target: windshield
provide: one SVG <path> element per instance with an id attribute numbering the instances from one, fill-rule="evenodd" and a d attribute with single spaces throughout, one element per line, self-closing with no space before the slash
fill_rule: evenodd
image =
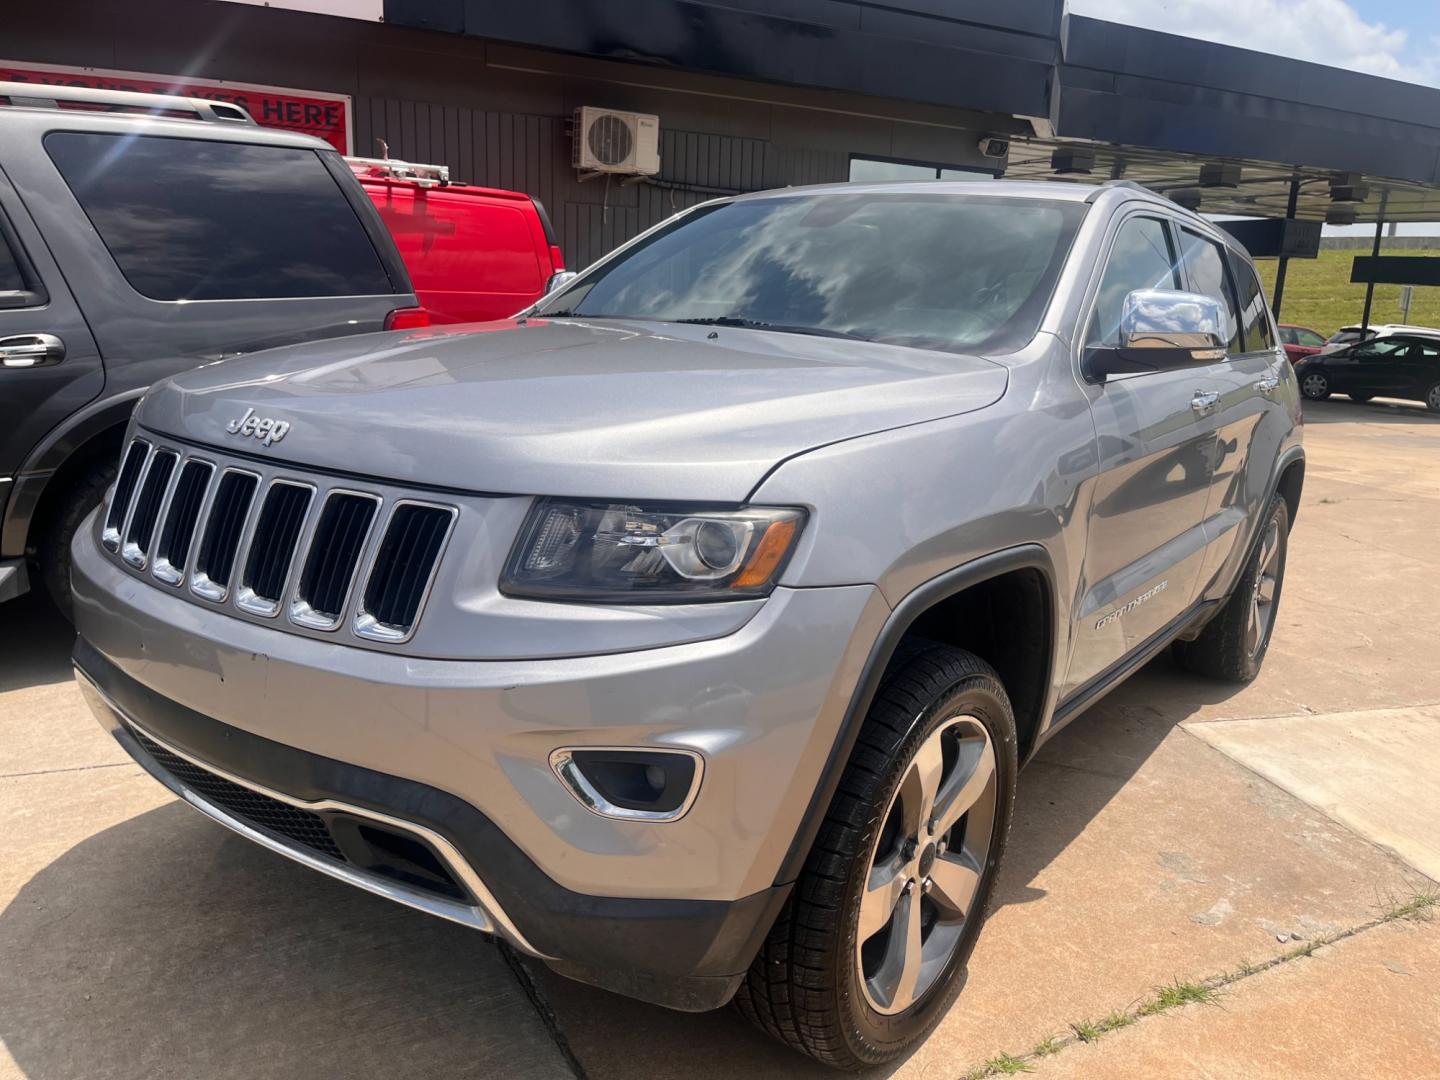
<path id="1" fill-rule="evenodd" d="M 779 197 L 717 204 L 685 216 L 545 302 L 534 312 L 538 317 L 584 316 L 706 323 L 845 337 L 955 351 L 1008 351 L 1033 338 L 1086 206 L 1080 202 L 916 192 Z"/>

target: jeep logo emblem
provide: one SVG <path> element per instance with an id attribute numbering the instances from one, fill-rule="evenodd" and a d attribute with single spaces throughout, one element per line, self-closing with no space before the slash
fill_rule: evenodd
<path id="1" fill-rule="evenodd" d="M 287 434 L 291 427 L 290 422 L 256 416 L 254 408 L 249 408 L 243 416 L 229 423 L 225 428 L 229 433 L 258 439 L 265 447 L 278 442 Z"/>

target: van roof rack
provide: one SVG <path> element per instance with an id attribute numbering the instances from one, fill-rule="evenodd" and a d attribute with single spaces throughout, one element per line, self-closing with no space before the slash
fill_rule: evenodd
<path id="1" fill-rule="evenodd" d="M 127 111 L 172 118 L 225 123 L 236 123 L 258 126 L 246 110 L 233 103 L 165 94 L 22 82 L 0 82 L 0 106 L 46 109 L 75 109 L 85 111 Z"/>
<path id="2" fill-rule="evenodd" d="M 347 155 L 345 159 L 357 176 L 369 178 L 403 180 L 412 181 L 422 186 L 444 186 L 451 183 L 449 167 L 445 165 L 412 163 L 397 159 L 353 157 Z"/>

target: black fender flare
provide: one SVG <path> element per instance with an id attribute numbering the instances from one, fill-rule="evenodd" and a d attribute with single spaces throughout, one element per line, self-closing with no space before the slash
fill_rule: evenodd
<path id="1" fill-rule="evenodd" d="M 141 387 L 94 400 L 53 429 L 33 448 L 17 473 L 0 528 L 0 553 L 17 556 L 23 554 L 35 516 L 52 478 L 77 451 L 99 435 L 127 423 L 136 404 L 147 388 Z"/>
<path id="2" fill-rule="evenodd" d="M 919 616 L 940 601 L 986 581 L 1019 569 L 1035 569 L 1044 576 L 1052 613 L 1046 665 L 1051 674 L 1037 729 L 1042 731 L 1055 706 L 1057 644 L 1060 625 L 1054 564 L 1049 552 L 1039 544 L 1024 544 L 974 559 L 930 579 L 915 588 L 895 606 L 872 646 L 810 800 L 774 880 L 777 885 L 792 883 L 800 873 L 823 823 L 881 679 L 902 639 Z"/>

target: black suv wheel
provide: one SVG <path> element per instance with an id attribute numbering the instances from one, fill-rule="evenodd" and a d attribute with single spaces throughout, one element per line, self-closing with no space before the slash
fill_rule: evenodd
<path id="1" fill-rule="evenodd" d="M 900 1055 L 935 1024 L 960 990 L 962 970 L 978 934 L 1011 821 L 1017 759 L 1015 722 L 1006 693 L 994 671 L 973 654 L 932 644 L 898 661 L 880 687 L 806 868 L 735 999 L 741 1012 L 775 1037 L 827 1064 L 851 1070 L 882 1064 Z"/>

